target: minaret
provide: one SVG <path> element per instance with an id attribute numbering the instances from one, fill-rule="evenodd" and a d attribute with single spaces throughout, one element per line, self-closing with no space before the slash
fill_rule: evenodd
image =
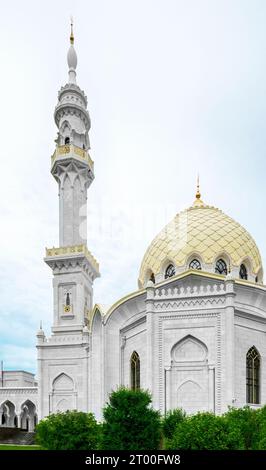
<path id="1" fill-rule="evenodd" d="M 74 46 L 73 23 L 71 23 L 70 47 L 67 55 L 68 69 L 68 83 L 60 89 L 54 115 L 56 125 L 58 129 L 55 152 L 51 158 L 51 172 L 58 184 L 59 204 L 59 248 L 46 249 L 45 262 L 52 268 L 54 276 L 54 322 L 52 332 L 56 332 L 80 330 L 86 325 L 87 313 L 92 306 L 92 287 L 94 279 L 99 276 L 99 265 L 87 248 L 87 190 L 94 178 L 94 165 L 89 155 L 90 144 L 88 135 L 91 124 L 89 114 L 87 110 L 87 98 L 76 82 L 77 55 Z"/>

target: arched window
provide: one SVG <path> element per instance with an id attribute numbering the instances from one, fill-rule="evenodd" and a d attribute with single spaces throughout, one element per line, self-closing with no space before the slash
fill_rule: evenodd
<path id="1" fill-rule="evenodd" d="M 224 260 L 223 259 L 219 259 L 216 263 L 215 269 L 215 273 L 221 274 L 223 275 L 227 275 L 227 266 Z"/>
<path id="2" fill-rule="evenodd" d="M 71 144 L 70 143 L 70 139 L 71 138 L 67 137 L 65 139 L 65 145 Z"/>
<path id="3" fill-rule="evenodd" d="M 193 259 L 189 264 L 189 268 L 192 269 L 201 270 L 202 268 L 201 269 L 201 264 L 199 260 L 195 259 Z"/>
<path id="4" fill-rule="evenodd" d="M 66 306 L 70 306 L 70 296 L 68 292 L 66 295 Z"/>
<path id="5" fill-rule="evenodd" d="M 130 364 L 131 370 L 131 388 L 132 390 L 136 390 L 140 389 L 140 361 L 138 353 L 135 351 L 134 351 L 131 356 Z"/>
<path id="6" fill-rule="evenodd" d="M 253 346 L 248 350 L 246 357 L 246 399 L 248 404 L 260 404 L 260 356 L 256 348 Z"/>
<path id="7" fill-rule="evenodd" d="M 174 264 L 169 264 L 167 268 L 166 267 L 165 275 L 165 279 L 167 279 L 175 275 L 175 269 L 173 265 Z"/>
<path id="8" fill-rule="evenodd" d="M 240 279 L 248 280 L 246 279 L 248 279 L 248 275 L 246 266 L 243 264 L 241 264 L 239 274 Z"/>
<path id="9" fill-rule="evenodd" d="M 258 283 L 258 276 L 255 277 L 255 282 Z"/>
<path id="10" fill-rule="evenodd" d="M 150 278 L 150 282 L 151 280 L 154 284 L 155 282 L 155 278 L 154 273 L 151 273 Z"/>

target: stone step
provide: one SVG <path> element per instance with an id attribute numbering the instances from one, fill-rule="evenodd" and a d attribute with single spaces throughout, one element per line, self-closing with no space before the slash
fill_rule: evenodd
<path id="1" fill-rule="evenodd" d="M 29 445 L 34 444 L 35 440 L 35 433 L 33 432 L 29 432 L 14 428 L 0 428 L 0 444 L 12 444 L 25 445 Z"/>

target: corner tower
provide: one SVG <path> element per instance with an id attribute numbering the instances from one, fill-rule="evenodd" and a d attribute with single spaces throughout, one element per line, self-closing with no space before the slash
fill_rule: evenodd
<path id="1" fill-rule="evenodd" d="M 60 89 L 54 115 L 56 125 L 58 129 L 55 151 L 51 159 L 51 172 L 58 184 L 59 204 L 59 248 L 46 249 L 45 262 L 52 268 L 54 276 L 54 322 L 53 331 L 64 330 L 81 330 L 87 321 L 87 312 L 92 306 L 92 287 L 94 279 L 99 276 L 99 265 L 87 248 L 87 191 L 94 178 L 94 165 L 89 154 L 90 144 L 89 140 L 90 118 L 87 108 L 87 97 L 77 84 L 76 79 L 77 56 L 74 46 L 73 24 L 71 24 L 70 46 L 67 56 L 69 71 L 68 83 Z"/>

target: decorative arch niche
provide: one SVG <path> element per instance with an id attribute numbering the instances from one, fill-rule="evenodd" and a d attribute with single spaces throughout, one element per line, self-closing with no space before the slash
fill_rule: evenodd
<path id="1" fill-rule="evenodd" d="M 206 345 L 201 341 L 192 335 L 188 335 L 176 343 L 173 347 L 171 351 L 171 356 L 172 362 L 178 363 L 191 362 L 201 362 L 207 359 L 208 350 Z"/>
<path id="2" fill-rule="evenodd" d="M 63 411 L 76 409 L 77 405 L 76 398 L 77 398 L 77 394 L 75 390 L 75 384 L 73 379 L 67 374 L 63 372 L 57 376 L 55 378 L 52 383 L 52 389 L 51 398 L 52 408 L 53 412 L 57 413 L 59 411 Z"/>
<path id="3" fill-rule="evenodd" d="M 53 384 L 53 391 L 73 391 L 74 389 L 74 383 L 71 377 L 64 373 L 62 373 L 54 379 Z"/>
<path id="4" fill-rule="evenodd" d="M 171 358 L 171 364 L 166 385 L 166 392 L 168 403 L 167 408 L 183 408 L 188 414 L 195 413 L 200 410 L 201 411 L 213 409 L 213 397 L 211 398 L 210 384 L 213 384 L 213 378 L 209 381 L 208 348 L 204 342 L 190 334 L 188 334 L 174 344 L 170 352 Z"/>
<path id="5" fill-rule="evenodd" d="M 72 408 L 71 407 L 69 400 L 68 400 L 64 398 L 60 400 L 59 401 L 57 404 L 56 409 L 57 407 L 57 412 L 65 412 Z"/>

